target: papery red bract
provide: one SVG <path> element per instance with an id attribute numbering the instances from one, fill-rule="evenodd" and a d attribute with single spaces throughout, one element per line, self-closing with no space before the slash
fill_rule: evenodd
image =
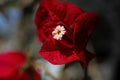
<path id="1" fill-rule="evenodd" d="M 86 45 L 90 36 L 93 31 L 95 26 L 96 26 L 97 21 L 97 17 L 95 13 L 90 12 L 86 12 L 77 6 L 71 3 L 67 2 L 61 2 L 54 0 L 48 0 L 41 2 L 41 3 L 38 9 L 37 10 L 35 17 L 35 23 L 37 27 L 38 37 L 40 41 L 41 42 L 43 43 L 42 47 L 40 51 L 41 56 L 50 62 L 54 64 L 66 64 L 73 61 L 78 60 L 82 62 L 84 67 L 87 66 L 88 61 L 92 59 L 93 58 L 93 54 L 89 53 L 91 52 L 86 51 Z M 52 35 L 52 30 L 53 32 L 57 25 L 62 25 L 64 26 L 66 30 L 66 34 L 63 36 L 62 40 L 55 40 Z"/>
<path id="2" fill-rule="evenodd" d="M 26 59 L 27 59 L 24 53 L 23 53 L 19 51 L 10 51 L 12 52 L 8 52 L 0 53 L 0 80 L 32 80 L 30 79 L 35 80 L 41 80 L 40 74 L 36 71 L 35 70 L 33 67 L 30 67 L 25 70 L 23 68 L 25 65 L 27 61 Z"/>
<path id="3" fill-rule="evenodd" d="M 19 79 L 20 75 L 19 77 L 19 72 L 23 66 L 26 62 L 26 58 L 24 54 L 22 52 L 18 51 L 10 51 L 12 52 L 8 52 L 0 53 L 0 79 L 3 80 L 19 80 Z"/>

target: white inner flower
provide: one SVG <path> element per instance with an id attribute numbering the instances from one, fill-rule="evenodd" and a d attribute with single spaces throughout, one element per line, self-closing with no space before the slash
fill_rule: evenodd
<path id="1" fill-rule="evenodd" d="M 61 40 L 63 36 L 66 32 L 64 26 L 59 25 L 57 26 L 56 27 L 52 33 L 54 39 L 59 40 Z"/>

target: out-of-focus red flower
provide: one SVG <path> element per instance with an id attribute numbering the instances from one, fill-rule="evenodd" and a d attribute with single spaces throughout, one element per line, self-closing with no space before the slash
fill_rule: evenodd
<path id="1" fill-rule="evenodd" d="M 27 59 L 24 53 L 23 53 L 19 51 L 11 51 L 13 52 L 8 52 L 0 53 L 0 80 L 30 80 L 31 74 L 35 74 L 33 75 L 34 77 L 35 78 L 31 80 L 40 80 L 40 74 L 38 74 L 32 67 L 32 71 L 31 68 L 26 70 L 24 70 L 24 67 L 27 61 L 25 60 Z"/>
<path id="2" fill-rule="evenodd" d="M 97 22 L 97 17 L 95 13 L 91 12 L 86 12 L 77 6 L 71 3 L 67 2 L 61 2 L 58 0 L 44 0 L 40 5 L 38 9 L 37 10 L 35 17 L 35 23 L 37 27 L 37 31 L 39 40 L 43 43 L 42 47 L 40 51 L 41 56 L 50 62 L 54 64 L 65 64 L 71 62 L 75 60 L 78 60 L 82 62 L 84 67 L 87 65 L 88 61 L 92 59 L 93 58 L 93 54 L 92 54 L 86 50 L 86 45 L 91 34 L 92 33 Z"/>
<path id="3" fill-rule="evenodd" d="M 21 68 L 22 68 L 26 61 L 26 57 L 25 56 L 22 52 L 16 51 L 11 51 L 13 52 L 8 52 L 0 53 L 0 79 L 9 79 L 14 78 L 18 76 L 19 77 L 18 75 Z"/>

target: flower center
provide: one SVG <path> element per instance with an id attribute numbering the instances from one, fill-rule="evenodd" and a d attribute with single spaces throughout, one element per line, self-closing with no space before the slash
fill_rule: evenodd
<path id="1" fill-rule="evenodd" d="M 61 40 L 63 36 L 66 32 L 64 26 L 59 25 L 58 24 L 52 33 L 53 37 L 53 38 L 57 40 Z"/>
<path id="2" fill-rule="evenodd" d="M 59 35 L 61 32 L 59 29 L 57 33 Z"/>

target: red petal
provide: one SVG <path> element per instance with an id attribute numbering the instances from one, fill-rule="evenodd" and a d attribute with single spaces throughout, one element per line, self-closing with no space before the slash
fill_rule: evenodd
<path id="1" fill-rule="evenodd" d="M 78 52 L 86 48 L 87 40 L 88 42 L 90 35 L 91 37 L 91 33 L 93 32 L 95 25 L 96 27 L 97 22 L 97 18 L 96 14 L 92 13 L 88 12 L 90 13 L 84 13 L 78 17 L 74 24 L 74 28 L 73 39 L 74 48 L 76 52 L 76 53 L 80 53 Z"/>
<path id="2" fill-rule="evenodd" d="M 20 68 L 25 64 L 26 58 L 22 52 L 14 51 L 12 52 L 10 52 L 0 53 L 0 78 L 7 78 L 13 76 L 15 72 L 16 74 L 17 70 L 18 72 Z"/>

